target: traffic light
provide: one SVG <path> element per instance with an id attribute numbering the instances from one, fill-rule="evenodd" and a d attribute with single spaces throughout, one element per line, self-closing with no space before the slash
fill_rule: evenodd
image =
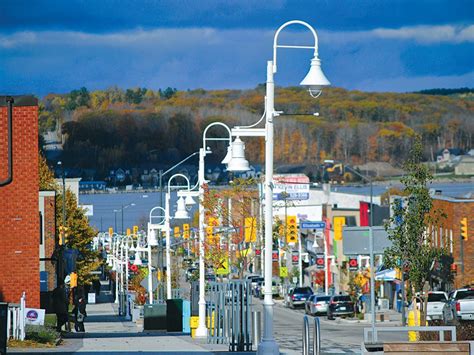
<path id="1" fill-rule="evenodd" d="M 214 227 L 218 227 L 219 223 L 218 219 L 214 217 L 209 217 L 208 219 L 208 223 L 206 229 L 206 234 L 209 240 L 209 244 L 213 244 L 211 245 L 217 244 L 220 240 L 220 235 L 218 234 L 214 234 Z"/>
<path id="2" fill-rule="evenodd" d="M 358 258 L 356 257 L 349 257 L 348 266 L 349 264 L 349 271 L 357 271 L 359 268 L 358 262 Z"/>
<path id="3" fill-rule="evenodd" d="M 58 241 L 59 245 L 63 245 L 67 244 L 68 240 L 68 228 L 63 226 L 59 226 L 58 228 L 59 232 L 59 239 Z"/>
<path id="4" fill-rule="evenodd" d="M 126 229 L 126 234 L 127 236 L 131 235 L 131 229 L 129 228 Z"/>
<path id="5" fill-rule="evenodd" d="M 189 239 L 190 235 L 190 228 L 189 224 L 183 224 L 183 238 L 185 239 Z"/>
<path id="6" fill-rule="evenodd" d="M 110 226 L 108 230 L 109 236 L 112 236 L 113 234 L 113 228 L 111 227 Z"/>
<path id="7" fill-rule="evenodd" d="M 322 254 L 317 254 L 316 257 L 316 268 L 319 269 L 324 269 L 324 255 Z"/>
<path id="8" fill-rule="evenodd" d="M 255 217 L 246 217 L 244 221 L 245 227 L 245 242 L 249 243 L 252 242 L 256 242 L 257 228 L 257 222 Z"/>
<path id="9" fill-rule="evenodd" d="M 180 236 L 180 228 L 179 226 L 175 226 L 174 229 L 174 237 L 177 238 Z"/>
<path id="10" fill-rule="evenodd" d="M 133 228 L 133 234 L 137 235 L 138 233 L 138 229 L 139 229 L 137 225 L 134 225 Z"/>
<path id="11" fill-rule="evenodd" d="M 461 236 L 464 241 L 467 241 L 468 239 L 468 221 L 467 217 L 465 217 L 461 219 L 460 224 Z"/>
<path id="12" fill-rule="evenodd" d="M 286 221 L 286 240 L 288 244 L 291 243 L 296 243 L 298 240 L 297 220 L 297 216 L 287 216 Z"/>

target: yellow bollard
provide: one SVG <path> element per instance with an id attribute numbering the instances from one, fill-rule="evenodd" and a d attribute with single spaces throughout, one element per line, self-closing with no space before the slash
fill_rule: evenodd
<path id="1" fill-rule="evenodd" d="M 420 312 L 417 308 L 414 310 L 412 310 L 408 312 L 408 326 L 419 326 L 420 324 L 420 316 L 421 316 Z M 419 332 L 415 331 L 409 331 L 408 334 L 408 338 L 410 342 L 415 342 L 419 340 Z"/>

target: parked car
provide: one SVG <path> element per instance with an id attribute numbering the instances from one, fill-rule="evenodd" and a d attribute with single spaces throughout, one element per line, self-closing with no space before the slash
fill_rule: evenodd
<path id="1" fill-rule="evenodd" d="M 330 300 L 331 296 L 323 295 L 311 295 L 305 304 L 305 313 L 308 314 L 312 315 L 323 314 L 327 314 L 328 305 Z"/>
<path id="2" fill-rule="evenodd" d="M 455 291 L 450 294 L 449 301 L 444 305 L 443 310 L 443 317 L 445 322 L 447 323 L 451 321 L 464 320 L 474 320 L 474 288 L 463 288 Z"/>
<path id="3" fill-rule="evenodd" d="M 289 306 L 290 308 L 294 308 L 298 306 L 305 306 L 305 303 L 308 298 L 313 294 L 311 287 L 296 287 L 291 291 L 289 299 Z"/>
<path id="4" fill-rule="evenodd" d="M 345 317 L 349 316 L 352 317 L 354 316 L 354 304 L 351 299 L 350 295 L 333 295 L 330 299 L 327 311 L 327 320 L 334 320 L 336 316 Z"/>
<path id="5" fill-rule="evenodd" d="M 428 293 L 427 306 L 427 320 L 443 320 L 443 309 L 448 300 L 447 294 L 442 291 L 432 291 Z"/>
<path id="6" fill-rule="evenodd" d="M 280 295 L 280 289 L 281 287 L 279 283 L 275 280 L 273 280 L 272 283 L 272 293 L 273 297 L 279 297 Z M 259 297 L 260 299 L 264 299 L 264 291 L 263 293 L 264 286 L 264 282 L 262 281 L 259 287 Z"/>

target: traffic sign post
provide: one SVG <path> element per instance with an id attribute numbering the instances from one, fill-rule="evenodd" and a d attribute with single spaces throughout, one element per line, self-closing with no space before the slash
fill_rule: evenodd
<path id="1" fill-rule="evenodd" d="M 326 227 L 326 223 L 322 221 L 302 221 L 300 224 L 300 228 L 303 229 L 325 229 Z"/>

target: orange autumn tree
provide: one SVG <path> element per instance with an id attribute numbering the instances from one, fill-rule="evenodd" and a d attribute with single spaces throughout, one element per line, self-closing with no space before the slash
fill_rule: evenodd
<path id="1" fill-rule="evenodd" d="M 205 209 L 205 241 L 204 245 L 206 260 L 206 264 L 216 270 L 222 266 L 223 260 L 227 261 L 229 269 L 236 268 L 240 279 L 244 276 L 244 271 L 248 270 L 250 265 L 256 262 L 255 247 L 261 246 L 257 236 L 260 223 L 258 217 L 260 206 L 256 179 L 234 179 L 229 187 L 221 189 L 211 189 L 206 185 L 204 189 L 204 196 L 203 205 Z"/>

